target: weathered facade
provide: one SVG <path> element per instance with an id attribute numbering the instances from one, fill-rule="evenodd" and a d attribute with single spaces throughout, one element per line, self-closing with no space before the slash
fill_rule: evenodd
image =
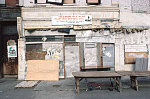
<path id="1" fill-rule="evenodd" d="M 150 36 L 147 34 L 150 32 L 149 28 L 150 24 L 148 21 L 150 17 L 146 8 L 147 13 L 142 13 L 134 10 L 140 10 L 138 9 L 132 9 L 139 4 L 137 4 L 128 0 L 128 3 L 124 3 L 124 1 L 112 0 L 101 0 L 101 2 L 97 2 L 100 0 L 96 0 L 91 4 L 91 0 L 76 0 L 75 3 L 73 2 L 64 1 L 65 4 L 59 2 L 51 4 L 44 2 L 45 0 L 41 1 L 27 0 L 21 0 L 20 5 L 24 6 L 21 11 L 22 15 L 17 20 L 17 25 L 19 37 L 18 44 L 18 62 L 19 64 L 18 79 L 25 79 L 26 75 L 26 68 L 28 67 L 27 60 L 59 60 L 60 66 L 59 77 L 62 78 L 67 77 L 71 77 L 73 71 L 80 71 L 80 67 L 89 66 L 114 67 L 116 71 L 121 70 L 125 70 L 130 71 L 134 69 L 136 58 L 150 58 L 149 54 L 150 42 L 149 44 Z M 149 61 L 148 62 L 148 70 L 150 70 Z M 44 3 L 38 3 L 42 1 Z M 60 3 L 62 5 L 56 5 Z M 133 4 L 133 7 L 129 6 Z"/>

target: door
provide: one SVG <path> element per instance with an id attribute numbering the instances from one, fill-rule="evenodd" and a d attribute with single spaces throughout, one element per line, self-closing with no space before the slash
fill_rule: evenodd
<path id="1" fill-rule="evenodd" d="M 85 43 L 84 48 L 84 55 L 85 61 L 84 59 L 85 63 L 85 67 L 88 66 L 97 66 L 97 50 L 96 43 Z"/>
<path id="2" fill-rule="evenodd" d="M 114 53 L 114 44 L 103 44 L 102 47 L 103 56 L 102 57 L 103 63 L 103 67 L 109 66 L 114 67 L 115 62 L 114 64 L 115 60 Z"/>
<path id="3" fill-rule="evenodd" d="M 3 22 L 2 25 L 2 34 L 3 38 L 2 40 L 2 44 L 3 50 L 2 48 L 3 56 L 2 54 L 3 68 L 3 73 L 4 77 L 10 76 L 12 77 L 16 77 L 18 73 L 18 57 L 9 58 L 8 56 L 8 52 L 7 47 L 8 49 L 7 43 L 8 41 L 13 40 L 15 41 L 16 45 L 18 45 L 18 38 L 17 27 L 17 23 L 15 22 Z"/>
<path id="4" fill-rule="evenodd" d="M 65 47 L 65 74 L 66 78 L 71 77 L 73 77 L 72 72 L 79 72 L 80 71 L 79 58 L 79 48 L 78 43 L 74 43 L 72 44 L 66 44 Z"/>

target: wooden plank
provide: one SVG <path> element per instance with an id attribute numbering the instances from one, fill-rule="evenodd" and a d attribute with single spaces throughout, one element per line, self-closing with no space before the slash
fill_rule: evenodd
<path id="1" fill-rule="evenodd" d="M 33 87 L 38 84 L 39 81 L 23 81 L 21 82 L 14 87 L 16 88 L 24 88 Z"/>
<path id="2" fill-rule="evenodd" d="M 140 76 L 138 77 L 146 76 L 150 76 L 150 71 L 117 71 L 117 73 L 123 76 L 138 76 L 136 77 Z"/>
<path id="3" fill-rule="evenodd" d="M 111 78 L 116 77 L 121 77 L 121 75 L 115 72 L 111 71 L 98 71 L 94 72 L 74 72 L 72 73 L 74 77 L 76 77 L 83 78 L 81 77 L 86 78 L 109 78 L 113 77 Z"/>
<path id="4" fill-rule="evenodd" d="M 138 58 L 147 58 L 148 56 L 148 52 L 126 52 L 125 55 L 125 63 L 127 64 L 131 64 L 135 63 L 137 57 Z"/>
<path id="5" fill-rule="evenodd" d="M 59 61 L 57 60 L 28 60 L 27 65 L 27 73 L 26 80 L 43 80 L 58 81 L 59 79 Z"/>

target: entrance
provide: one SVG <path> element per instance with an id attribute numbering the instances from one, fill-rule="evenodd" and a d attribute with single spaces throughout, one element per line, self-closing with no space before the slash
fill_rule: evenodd
<path id="1" fill-rule="evenodd" d="M 17 22 L 2 22 L 1 28 L 2 36 L 2 62 L 3 66 L 2 67 L 2 71 L 3 77 L 17 77 L 18 71 L 18 60 L 17 56 L 15 56 L 10 58 L 8 54 L 9 54 L 8 49 L 8 43 L 6 42 L 10 42 L 8 41 L 13 40 L 16 44 L 16 55 L 17 55 L 17 51 L 18 39 L 17 26 Z"/>
<path id="2" fill-rule="evenodd" d="M 66 78 L 71 77 L 73 77 L 72 72 L 79 72 L 80 71 L 79 58 L 79 48 L 78 43 L 74 43 L 70 44 L 65 44 L 65 70 Z"/>

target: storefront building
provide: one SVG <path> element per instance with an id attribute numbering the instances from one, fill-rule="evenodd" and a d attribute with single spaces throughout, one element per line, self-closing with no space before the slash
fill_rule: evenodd
<path id="1" fill-rule="evenodd" d="M 146 60 L 150 57 L 149 54 L 150 42 L 149 44 L 150 36 L 148 35 L 149 31 L 149 24 L 141 24 L 141 21 L 134 21 L 133 16 L 140 18 L 138 14 L 133 15 L 133 13 L 124 10 L 123 2 L 111 2 L 111 0 L 107 0 L 110 2 L 104 2 L 104 0 L 87 0 L 83 1 L 79 0 L 73 1 L 75 0 L 57 0 L 59 1 L 48 0 L 47 2 L 38 0 L 33 2 L 27 6 L 25 2 L 21 10 L 21 17 L 17 17 L 17 27 L 19 36 L 18 43 L 18 65 L 19 63 L 18 72 L 18 79 L 22 80 L 26 79 L 26 71 L 28 67 L 28 61 L 33 60 L 59 60 L 59 78 L 65 78 L 72 77 L 72 72 L 80 71 L 82 67 L 86 67 L 99 66 L 104 68 L 107 67 L 111 67 L 111 70 L 115 70 L 118 71 L 123 70 L 130 71 L 134 69 L 136 62 L 136 58 L 146 58 L 145 65 L 144 70 L 150 70 L 149 61 L 150 60 Z M 149 16 L 144 14 L 143 16 L 149 20 Z M 119 7 L 120 4 L 123 7 Z"/>

